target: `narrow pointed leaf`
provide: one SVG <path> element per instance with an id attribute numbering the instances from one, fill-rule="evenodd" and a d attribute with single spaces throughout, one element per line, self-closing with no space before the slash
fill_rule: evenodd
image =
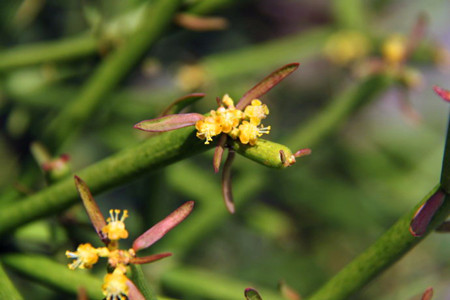
<path id="1" fill-rule="evenodd" d="M 172 253 L 160 253 L 162 254 L 157 254 L 148 256 L 140 257 L 136 257 L 132 258 L 130 263 L 135 264 L 144 264 L 149 263 L 168 257 L 172 255 Z"/>
<path id="2" fill-rule="evenodd" d="M 246 288 L 244 293 L 246 298 L 246 300 L 262 300 L 261 296 L 259 294 L 255 289 L 251 288 Z"/>
<path id="3" fill-rule="evenodd" d="M 233 214 L 235 212 L 235 208 L 233 198 L 232 192 L 231 175 L 231 167 L 235 156 L 235 152 L 233 150 L 229 150 L 227 159 L 226 159 L 223 170 L 222 177 L 222 191 L 225 203 L 226 206 L 229 212 Z"/>
<path id="4" fill-rule="evenodd" d="M 223 134 L 222 134 L 215 149 L 213 160 L 213 165 L 215 173 L 217 173 L 219 170 L 222 159 L 225 146 L 227 139 L 227 135 Z"/>
<path id="5" fill-rule="evenodd" d="M 133 244 L 133 248 L 136 252 L 141 249 L 147 248 L 160 239 L 169 231 L 177 225 L 182 221 L 190 214 L 192 210 L 194 205 L 194 201 L 188 201 L 181 206 L 164 219 L 152 227 L 136 239 Z"/>
<path id="6" fill-rule="evenodd" d="M 134 128 L 150 132 L 164 132 L 173 130 L 189 126 L 195 125 L 196 122 L 204 118 L 204 116 L 200 114 L 196 113 L 189 113 L 185 114 L 175 114 L 164 116 L 158 118 L 147 120 L 142 121 L 133 126 Z"/>
<path id="7" fill-rule="evenodd" d="M 106 244 L 108 243 L 108 239 L 106 235 L 102 231 L 103 227 L 106 226 L 106 221 L 92 195 L 88 187 L 85 182 L 75 175 L 74 177 L 76 186 L 79 194 L 82 200 L 87 213 L 98 235 L 102 241 Z"/>
<path id="8" fill-rule="evenodd" d="M 128 298 L 126 299 L 133 300 L 146 300 L 145 298 L 136 286 L 132 281 L 128 279 L 126 283 L 128 287 Z"/>
<path id="9" fill-rule="evenodd" d="M 438 95 L 444 100 L 448 102 L 450 102 L 450 91 L 449 91 L 438 86 L 434 85 L 433 88 L 433 89 L 437 95 Z"/>
<path id="10" fill-rule="evenodd" d="M 441 190 L 439 190 L 431 196 L 417 211 L 414 216 L 410 224 L 410 232 L 415 236 L 421 236 L 426 232 L 428 225 L 435 214 L 443 204 L 445 199 L 445 193 Z"/>
<path id="11" fill-rule="evenodd" d="M 181 110 L 190 105 L 203 98 L 206 95 L 203 93 L 193 93 L 180 98 L 176 100 L 172 103 L 162 112 L 160 116 L 166 116 L 172 114 L 176 114 L 180 112 Z"/>
<path id="12" fill-rule="evenodd" d="M 422 296 L 421 300 L 431 300 L 433 296 L 433 288 L 429 287 L 431 288 L 427 288 L 427 289 Z"/>
<path id="13" fill-rule="evenodd" d="M 405 59 L 408 59 L 411 55 L 416 49 L 419 44 L 423 39 L 425 35 L 428 23 L 427 16 L 424 14 L 420 14 L 417 19 L 412 29 L 407 43 Z"/>
<path id="14" fill-rule="evenodd" d="M 305 149 L 301 149 L 294 153 L 294 157 L 298 158 L 304 156 L 310 155 L 312 151 L 308 148 L 303 148 Z"/>
<path id="15" fill-rule="evenodd" d="M 195 31 L 223 30 L 229 25 L 226 19 L 219 17 L 202 17 L 197 15 L 186 13 L 179 13 L 175 18 L 175 22 L 179 25 L 187 29 Z"/>
<path id="16" fill-rule="evenodd" d="M 292 63 L 284 66 L 270 74 L 246 93 L 244 95 L 240 100 L 236 106 L 236 108 L 241 110 L 251 103 L 252 100 L 260 97 L 266 93 L 281 81 L 289 75 L 299 67 L 299 63 Z"/>

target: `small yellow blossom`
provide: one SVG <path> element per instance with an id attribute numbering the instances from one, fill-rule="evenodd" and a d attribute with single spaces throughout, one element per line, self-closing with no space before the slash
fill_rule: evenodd
<path id="1" fill-rule="evenodd" d="M 111 267 L 115 268 L 119 266 L 125 266 L 129 264 L 132 258 L 136 256 L 135 251 L 132 249 L 127 250 L 115 249 L 116 250 L 112 250 L 108 256 L 108 263 Z"/>
<path id="2" fill-rule="evenodd" d="M 242 118 L 242 111 L 238 110 L 233 107 L 230 107 L 226 109 L 222 106 L 217 109 L 217 111 L 218 121 L 221 127 L 221 129 L 223 133 L 227 133 L 231 132 L 234 127 L 238 126 L 238 125 Z"/>
<path id="3" fill-rule="evenodd" d="M 257 127 L 257 125 L 247 121 L 243 121 L 243 122 L 239 127 L 239 138 L 242 144 L 246 144 L 255 145 L 258 137 L 262 136 L 263 134 L 267 134 L 269 133 L 271 128 L 270 126 L 266 127 L 260 126 L 262 127 Z"/>
<path id="4" fill-rule="evenodd" d="M 407 50 L 407 41 L 405 37 L 397 34 L 390 37 L 383 43 L 382 48 L 383 57 L 389 64 L 396 65 L 402 62 L 405 58 Z"/>
<path id="5" fill-rule="evenodd" d="M 65 254 L 68 258 L 72 258 L 76 260 L 72 262 L 72 263 L 68 265 L 70 269 L 75 270 L 77 267 L 81 269 L 90 268 L 91 268 L 93 264 L 95 264 L 98 260 L 99 255 L 98 257 L 97 249 L 93 247 L 90 243 L 85 243 L 87 244 L 80 244 L 75 252 L 68 251 L 67 250 Z"/>
<path id="6" fill-rule="evenodd" d="M 324 48 L 324 53 L 327 58 L 332 62 L 338 65 L 346 65 L 352 62 L 362 58 L 366 56 L 370 49 L 370 42 L 368 38 L 360 32 L 351 30 L 343 30 L 331 35 L 328 39 Z"/>
<path id="7" fill-rule="evenodd" d="M 111 273 L 107 274 L 104 278 L 104 283 L 102 286 L 102 290 L 107 300 L 123 300 L 128 299 L 128 293 L 129 289 L 127 283 L 128 279 L 121 268 L 117 268 Z"/>
<path id="8" fill-rule="evenodd" d="M 215 112 L 216 111 L 211 111 L 211 116 L 206 117 L 203 119 L 196 122 L 195 126 L 197 130 L 197 137 L 201 139 L 206 139 L 205 144 L 209 144 L 210 141 L 212 141 L 212 137 L 217 135 L 221 133 L 222 132 L 222 128 Z"/>
<path id="9" fill-rule="evenodd" d="M 268 107 L 259 100 L 258 99 L 254 99 L 253 101 L 252 99 L 251 105 L 249 105 L 245 108 L 244 112 L 244 116 L 249 119 L 251 124 L 258 125 L 260 124 L 262 119 L 267 118 L 265 117 L 269 114 L 269 110 Z"/>
<path id="10" fill-rule="evenodd" d="M 234 102 L 232 98 L 227 94 L 225 94 L 222 99 L 222 103 L 228 108 L 234 108 Z"/>
<path id="11" fill-rule="evenodd" d="M 128 216 L 128 211 L 124 210 L 121 218 L 119 219 L 120 212 L 120 209 L 110 210 L 110 218 L 107 219 L 108 224 L 103 227 L 102 230 L 112 242 L 120 239 L 124 239 L 128 238 L 128 232 L 125 227 L 124 221 Z"/>

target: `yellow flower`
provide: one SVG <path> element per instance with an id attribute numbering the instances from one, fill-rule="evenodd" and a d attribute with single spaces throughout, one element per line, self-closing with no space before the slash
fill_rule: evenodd
<path id="1" fill-rule="evenodd" d="M 242 118 L 242 111 L 238 110 L 233 107 L 230 107 L 226 109 L 222 106 L 217 109 L 217 111 L 218 121 L 221 127 L 221 129 L 223 133 L 227 133 L 231 132 L 233 128 L 237 127 Z"/>
<path id="2" fill-rule="evenodd" d="M 221 133 L 222 132 L 222 128 L 215 112 L 216 111 L 211 111 L 211 116 L 206 117 L 203 119 L 196 122 L 195 126 L 197 130 L 197 137 L 201 139 L 206 139 L 205 144 L 209 144 L 210 141 L 212 141 L 212 137 L 217 135 Z"/>
<path id="3" fill-rule="evenodd" d="M 370 42 L 367 37 L 362 34 L 361 32 L 349 30 L 343 30 L 338 32 L 331 35 L 328 39 L 324 48 L 324 53 L 327 58 L 332 62 L 339 65 L 345 65 L 362 58 L 368 54 L 370 46 Z"/>
<path id="4" fill-rule="evenodd" d="M 407 41 L 405 37 L 397 34 L 390 37 L 383 43 L 382 47 L 382 51 L 384 59 L 389 63 L 395 65 L 401 63 L 405 58 L 407 50 Z"/>
<path id="5" fill-rule="evenodd" d="M 104 278 L 104 283 L 102 286 L 102 290 L 107 300 L 123 300 L 128 299 L 128 293 L 129 289 L 127 283 L 128 279 L 121 268 L 117 268 L 111 273 L 107 274 Z"/>
<path id="6" fill-rule="evenodd" d="M 91 268 L 98 260 L 98 256 L 97 249 L 93 247 L 90 243 L 85 243 L 87 244 L 82 244 L 78 246 L 77 251 L 74 252 L 66 251 L 65 255 L 69 258 L 72 258 L 76 260 L 72 262 L 72 263 L 68 265 L 70 269 L 75 270 L 78 266 L 80 269 Z"/>
<path id="7" fill-rule="evenodd" d="M 130 262 L 131 259 L 136 256 L 135 251 L 132 249 L 126 250 L 116 249 L 112 251 L 111 251 L 109 255 L 108 256 L 108 263 L 111 267 L 115 268 L 119 266 L 127 266 Z"/>
<path id="8" fill-rule="evenodd" d="M 126 239 L 128 236 L 128 232 L 125 227 L 124 221 L 128 216 L 128 211 L 124 209 L 122 217 L 119 220 L 120 210 L 118 209 L 112 210 L 112 208 L 109 212 L 111 217 L 107 219 L 108 224 L 103 227 L 102 230 L 112 242 L 121 239 Z"/>
<path id="9" fill-rule="evenodd" d="M 262 119 L 267 118 L 265 117 L 269 114 L 269 110 L 268 107 L 259 100 L 258 99 L 254 99 L 253 101 L 252 99 L 251 105 L 249 105 L 245 108 L 244 112 L 244 116 L 249 119 L 251 124 L 258 125 L 260 124 Z"/>
<path id="10" fill-rule="evenodd" d="M 242 144 L 246 144 L 255 145 L 258 137 L 262 136 L 263 134 L 267 134 L 269 133 L 271 128 L 270 126 L 266 127 L 260 126 L 262 127 L 257 127 L 257 125 L 250 123 L 247 121 L 243 121 L 243 122 L 239 127 L 239 138 Z"/>
<path id="11" fill-rule="evenodd" d="M 222 103 L 228 108 L 234 108 L 234 102 L 232 98 L 227 94 L 225 94 L 222 99 Z"/>

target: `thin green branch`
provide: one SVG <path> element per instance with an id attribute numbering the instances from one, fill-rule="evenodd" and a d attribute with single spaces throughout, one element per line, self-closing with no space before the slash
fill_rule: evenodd
<path id="1" fill-rule="evenodd" d="M 167 0 L 163 1 L 157 1 L 154 5 L 147 7 L 141 20 L 141 23 L 136 31 L 127 41 L 124 45 L 108 56 L 102 64 L 97 69 L 76 98 L 62 110 L 58 116 L 51 122 L 45 133 L 46 144 L 55 147 L 60 147 L 60 144 L 65 141 L 70 137 L 75 135 L 80 128 L 93 114 L 108 94 L 123 79 L 141 58 L 152 44 L 159 38 L 162 33 L 171 23 L 173 16 L 182 2 L 179 0 Z"/>
<path id="2" fill-rule="evenodd" d="M 140 265 L 136 265 L 132 264 L 130 265 L 131 271 L 131 278 L 130 278 L 139 290 L 146 300 L 157 300 L 157 296 L 154 292 L 149 286 L 147 282 L 144 274 Z"/>
<path id="3" fill-rule="evenodd" d="M 66 293 L 77 295 L 80 287 L 85 289 L 89 299 L 100 299 L 104 298 L 101 289 L 103 283 L 101 279 L 93 275 L 87 270 L 70 270 L 67 266 L 52 260 L 44 256 L 20 254 L 6 254 L 1 257 L 1 261 L 9 268 L 19 273 L 32 280 Z M 170 300 L 167 298 L 158 296 L 158 300 Z M 11 298 L 12 294 L 7 297 L 1 297 L 1 299 L 17 299 Z M 4 282 L 1 279 L 0 284 Z"/>
<path id="4" fill-rule="evenodd" d="M 438 190 L 439 186 L 436 186 L 416 207 L 402 217 L 388 230 L 371 246 L 354 260 L 340 271 L 337 275 L 330 280 L 314 294 L 306 299 L 309 300 L 333 300 L 348 299 L 348 297 L 356 292 L 382 272 L 396 262 L 419 242 L 423 240 L 426 235 L 431 232 L 447 218 L 450 212 L 450 200 L 448 195 L 443 205 L 434 217 L 427 229 L 427 233 L 420 237 L 415 237 L 410 233 L 409 228 L 411 220 L 419 207 L 424 203 Z"/>
<path id="5" fill-rule="evenodd" d="M 161 280 L 163 285 L 186 296 L 187 299 L 205 298 L 210 299 L 233 300 L 244 299 L 244 290 L 250 286 L 250 283 L 248 283 L 233 279 L 210 272 L 194 268 L 186 267 L 181 267 L 165 272 L 162 276 Z M 261 296 L 265 300 L 280 300 L 284 299 L 279 293 L 268 289 L 257 287 L 257 289 Z"/>
<path id="6" fill-rule="evenodd" d="M 9 268 L 33 280 L 54 288 L 58 290 L 76 295 L 81 287 L 85 289 L 90 299 L 101 299 L 103 296 L 101 290 L 102 280 L 90 274 L 85 270 L 79 270 L 75 271 L 71 270 L 65 265 L 60 264 L 44 256 L 19 254 L 6 254 L 1 257 L 2 262 Z"/>
<path id="7" fill-rule="evenodd" d="M 330 104 L 322 109 L 321 113 L 313 118 L 305 124 L 299 127 L 297 131 L 289 134 L 289 138 L 284 143 L 289 145 L 295 149 L 305 147 L 312 147 L 336 130 L 347 118 L 359 108 L 373 99 L 382 93 L 395 82 L 389 77 L 385 75 L 378 75 L 372 76 L 338 94 L 335 98 L 330 100 Z"/>
<path id="8" fill-rule="evenodd" d="M 10 280 L 9 277 L 5 271 L 1 262 L 0 264 L 0 299 L 1 299 L 22 300 L 23 298 Z"/>

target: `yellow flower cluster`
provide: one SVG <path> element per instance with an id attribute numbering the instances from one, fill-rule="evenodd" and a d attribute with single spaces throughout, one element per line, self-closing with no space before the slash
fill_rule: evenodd
<path id="1" fill-rule="evenodd" d="M 197 130 L 197 137 L 205 141 L 205 144 L 208 144 L 212 141 L 212 137 L 216 136 L 222 133 L 228 134 L 231 138 L 235 139 L 239 138 L 241 143 L 246 144 L 255 145 L 258 137 L 259 137 L 270 132 L 270 126 L 265 127 L 261 124 L 261 120 L 265 118 L 269 114 L 269 110 L 267 106 L 257 99 L 252 100 L 251 104 L 246 107 L 243 111 L 235 108 L 233 100 L 227 94 L 222 97 L 222 105 L 216 110 L 211 110 L 210 115 L 196 122 L 195 126 Z"/>
<path id="2" fill-rule="evenodd" d="M 99 257 L 108 258 L 108 263 L 113 270 L 104 277 L 104 283 L 102 286 L 103 293 L 107 300 L 127 299 L 128 291 L 126 272 L 131 259 L 135 257 L 135 251 L 132 249 L 126 250 L 118 249 L 118 240 L 128 238 L 128 233 L 125 227 L 124 221 L 128 216 L 127 210 L 123 211 L 122 217 L 119 217 L 121 210 L 110 210 L 110 216 L 107 220 L 107 225 L 104 226 L 102 230 L 107 236 L 110 241 L 107 247 L 102 247 L 96 248 L 88 243 L 79 245 L 76 252 L 66 251 L 66 256 L 75 260 L 67 266 L 71 269 L 81 268 L 80 269 L 90 268 L 98 261 Z"/>

